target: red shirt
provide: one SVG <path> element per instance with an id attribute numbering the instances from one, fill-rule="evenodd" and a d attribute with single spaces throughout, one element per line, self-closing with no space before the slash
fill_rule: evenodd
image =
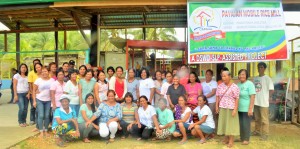
<path id="1" fill-rule="evenodd" d="M 115 91 L 118 97 L 118 98 L 122 98 L 124 91 L 124 83 L 123 79 L 122 82 L 119 82 L 116 78 L 115 87 Z"/>
<path id="2" fill-rule="evenodd" d="M 189 75 L 186 76 L 181 78 L 180 77 L 179 83 L 185 87 L 188 83 L 189 77 Z"/>

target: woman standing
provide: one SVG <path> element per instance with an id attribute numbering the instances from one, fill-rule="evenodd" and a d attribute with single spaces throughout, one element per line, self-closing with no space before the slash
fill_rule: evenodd
<path id="1" fill-rule="evenodd" d="M 184 86 L 180 84 L 179 83 L 179 78 L 178 76 L 174 76 L 173 79 L 173 84 L 170 86 L 169 87 L 166 94 L 167 96 L 167 100 L 168 98 L 169 106 L 172 108 L 170 109 L 174 109 L 175 105 L 179 104 L 178 103 L 178 100 L 180 96 L 185 96 L 186 92 Z"/>
<path id="2" fill-rule="evenodd" d="M 190 108 L 186 105 L 187 101 L 186 97 L 184 96 L 180 96 L 178 99 L 178 104 L 176 104 L 174 109 L 175 113 L 175 120 L 170 123 L 171 124 L 177 123 L 175 124 L 177 124 L 176 129 L 176 130 L 173 134 L 174 137 L 182 137 L 182 140 L 177 144 L 185 144 L 187 141 L 187 131 L 189 132 L 190 130 L 188 129 L 190 124 L 192 123 L 192 117 L 191 112 L 192 112 Z"/>
<path id="3" fill-rule="evenodd" d="M 158 71 L 155 72 L 155 82 L 154 80 L 155 89 L 154 104 L 155 107 L 158 107 L 158 103 L 159 99 L 161 99 L 163 96 L 161 92 L 161 90 L 163 82 L 162 76 L 162 72 L 158 70 Z"/>
<path id="4" fill-rule="evenodd" d="M 50 64 L 49 62 L 49 68 L 48 66 L 49 70 L 50 74 L 49 73 L 50 77 L 50 78 L 54 78 L 52 79 L 57 80 L 56 71 L 57 71 L 57 67 L 55 62 L 51 62 Z"/>
<path id="5" fill-rule="evenodd" d="M 141 71 L 141 75 L 140 73 L 141 78 L 139 83 L 140 83 L 139 89 L 140 93 L 140 96 L 144 95 L 145 96 L 146 96 L 149 101 L 153 106 L 154 102 L 154 99 L 153 101 L 155 91 L 155 87 L 154 82 L 151 78 L 148 77 L 150 77 L 150 73 L 149 72 L 146 68 L 142 68 Z"/>
<path id="6" fill-rule="evenodd" d="M 248 71 L 245 69 L 241 69 L 238 73 L 238 77 L 240 81 L 238 84 L 237 84 L 240 90 L 239 103 L 238 107 L 238 111 L 240 126 L 240 138 L 242 142 L 243 145 L 248 145 L 249 143 L 250 136 L 251 118 L 253 115 L 253 110 L 254 106 L 255 96 L 256 93 L 254 84 L 250 81 L 248 79 Z"/>
<path id="7" fill-rule="evenodd" d="M 107 99 L 108 83 L 105 78 L 105 74 L 103 70 L 99 71 L 98 76 L 98 80 L 96 84 L 95 82 L 94 89 L 94 94 L 96 98 L 95 105 L 98 107 L 102 101 L 108 100 Z"/>
<path id="8" fill-rule="evenodd" d="M 164 82 L 161 89 L 161 93 L 166 100 L 167 98 L 168 99 L 167 94 L 167 91 L 170 85 L 171 87 L 173 80 L 173 78 L 172 73 L 168 71 L 167 73 L 166 71 L 166 82 Z M 167 99 L 167 107 L 168 105 L 169 107 L 169 103 L 168 101 Z"/>
<path id="9" fill-rule="evenodd" d="M 107 69 L 108 78 L 107 76 L 106 81 L 109 82 L 111 78 L 111 76 L 112 78 L 115 72 L 115 69 L 111 66 L 110 65 Z"/>
<path id="10" fill-rule="evenodd" d="M 100 136 L 104 138 L 108 136 L 110 133 L 110 137 L 109 141 L 112 142 L 114 142 L 115 135 L 118 129 L 118 123 L 116 123 L 122 119 L 122 112 L 121 107 L 119 103 L 117 103 L 115 98 L 116 94 L 113 90 L 109 90 L 107 93 L 107 98 L 108 98 L 106 102 L 102 102 L 99 106 L 97 110 L 92 117 L 87 123 L 86 121 L 86 127 L 88 127 L 95 119 L 99 117 L 99 128 L 100 128 L 99 132 Z"/>
<path id="11" fill-rule="evenodd" d="M 25 127 L 27 126 L 26 121 L 27 116 L 28 104 L 30 96 L 29 91 L 29 87 L 27 75 L 28 75 L 28 68 L 26 64 L 21 64 L 18 69 L 18 73 L 13 76 L 13 80 L 14 98 L 14 103 L 18 102 L 19 109 L 18 114 L 18 118 L 19 126 L 21 127 Z"/>
<path id="12" fill-rule="evenodd" d="M 52 111 L 54 112 L 57 107 L 58 109 L 61 105 L 60 100 L 60 98 L 63 94 L 63 89 L 66 83 L 63 81 L 64 75 L 63 70 L 58 70 L 56 74 L 57 78 L 57 79 L 52 85 L 51 83 L 50 91 L 52 107 Z"/>
<path id="13" fill-rule="evenodd" d="M 80 106 L 79 93 L 78 94 L 79 90 L 78 83 L 76 80 L 77 80 L 77 76 L 78 72 L 76 70 L 72 69 L 71 69 L 69 73 L 70 77 L 70 80 L 65 84 L 64 89 L 64 94 L 66 94 L 70 100 L 69 106 L 75 111 L 77 115 L 76 116 L 77 118 L 79 110 Z"/>
<path id="14" fill-rule="evenodd" d="M 80 80 L 79 83 L 78 87 L 79 91 L 79 101 L 81 106 L 84 102 L 85 104 L 85 98 L 87 94 L 92 93 L 93 93 L 93 90 L 96 82 L 93 79 L 92 81 L 93 76 L 93 72 L 91 69 L 87 70 L 85 74 L 85 78 Z"/>
<path id="15" fill-rule="evenodd" d="M 240 92 L 238 86 L 232 82 L 231 77 L 231 75 L 229 71 L 223 71 L 222 73 L 222 77 L 223 83 L 222 83 L 218 86 L 216 94 L 217 98 L 216 103 L 216 112 L 219 113 L 218 125 L 217 134 L 220 135 L 225 135 L 225 138 L 223 142 L 224 144 L 228 144 L 227 146 L 231 148 L 233 146 L 234 140 L 234 136 L 240 135 L 239 128 L 239 120 L 237 115 L 238 109 L 239 96 Z"/>
<path id="16" fill-rule="evenodd" d="M 68 62 L 64 62 L 62 66 L 63 72 L 64 70 L 64 82 L 68 82 L 70 80 L 69 69 L 69 63 Z"/>
<path id="17" fill-rule="evenodd" d="M 153 106 L 149 105 L 150 104 L 146 96 L 143 95 L 139 98 L 140 106 L 137 111 L 138 116 L 137 123 L 137 124 L 133 126 L 132 131 L 136 137 L 137 135 L 138 137 L 137 141 L 138 140 L 144 139 L 148 139 L 151 137 L 152 133 L 154 130 L 154 125 L 156 128 L 156 133 L 161 134 L 162 132 L 162 131 L 159 126 L 155 109 Z"/>
<path id="18" fill-rule="evenodd" d="M 206 142 L 206 138 L 209 137 L 207 136 L 213 133 L 215 128 L 215 124 L 213 119 L 213 115 L 212 112 L 208 106 L 208 102 L 206 97 L 202 95 L 201 94 L 198 98 L 198 106 L 193 110 L 193 114 L 197 114 L 199 118 L 199 121 L 190 125 L 188 130 L 192 130 L 192 134 L 197 137 L 199 137 L 202 139 L 198 142 L 202 144 Z"/>
<path id="19" fill-rule="evenodd" d="M 125 79 L 124 79 L 122 75 L 123 75 L 123 68 L 120 66 L 119 65 L 116 69 L 116 76 L 111 77 L 109 83 L 109 88 L 110 90 L 114 90 L 116 94 L 116 100 L 118 103 L 122 103 L 123 102 L 123 98 L 124 96 L 127 92 L 127 83 Z"/>
<path id="20" fill-rule="evenodd" d="M 213 80 L 212 79 L 213 75 L 213 71 L 210 69 L 208 69 L 205 74 L 205 81 L 201 83 L 203 90 L 203 95 L 205 95 L 208 101 L 208 105 L 211 110 L 213 114 L 215 123 L 217 124 L 216 112 L 215 110 L 216 100 L 216 96 L 217 82 Z"/>
<path id="21" fill-rule="evenodd" d="M 125 95 L 125 103 L 124 103 L 121 105 L 122 109 L 122 114 L 123 116 L 121 122 L 120 120 L 120 125 L 122 129 L 122 135 L 121 139 L 126 139 L 124 138 L 128 137 L 128 136 L 132 129 L 131 129 L 133 125 L 134 124 L 136 123 L 135 118 L 135 112 L 137 109 L 138 108 L 136 104 L 134 103 L 133 102 L 133 95 L 129 92 L 128 91 Z"/>
<path id="22" fill-rule="evenodd" d="M 81 65 L 79 68 L 79 74 L 77 76 L 77 81 L 78 83 L 81 79 L 85 79 L 85 75 L 87 70 L 87 67 L 85 65 Z"/>
<path id="23" fill-rule="evenodd" d="M 197 98 L 200 95 L 202 95 L 202 87 L 200 81 L 195 72 L 191 72 L 189 76 L 188 83 L 185 87 L 187 95 L 188 101 L 187 103 L 191 110 L 194 110 L 197 106 L 198 105 Z M 199 120 L 197 114 L 193 115 L 193 121 L 196 122 Z"/>
<path id="24" fill-rule="evenodd" d="M 40 132 L 40 137 L 43 137 L 44 135 L 48 136 L 48 128 L 50 121 L 50 113 L 51 103 L 50 90 L 51 84 L 55 82 L 54 79 L 50 78 L 49 76 L 49 72 L 47 68 L 48 67 L 42 67 L 42 77 L 37 79 L 34 83 L 33 90 L 33 96 L 34 104 L 33 102 L 34 107 L 36 107 L 38 111 L 38 128 Z"/>
<path id="25" fill-rule="evenodd" d="M 135 80 L 135 73 L 136 73 L 134 69 L 133 68 L 129 68 L 131 69 L 128 69 L 128 73 L 127 88 L 127 92 L 128 92 L 132 93 L 133 97 L 133 102 L 135 102 L 136 104 L 138 97 L 139 99 L 139 82 L 136 78 Z"/>
<path id="26" fill-rule="evenodd" d="M 83 142 L 86 143 L 90 143 L 89 137 L 95 136 L 99 135 L 99 126 L 93 123 L 91 123 L 87 128 L 85 124 L 85 123 L 89 121 L 92 117 L 94 112 L 95 112 L 95 107 L 93 106 L 94 100 L 94 96 L 92 93 L 88 93 L 85 99 L 86 103 L 82 104 L 79 111 L 78 118 L 79 129 L 81 138 L 83 138 Z"/>

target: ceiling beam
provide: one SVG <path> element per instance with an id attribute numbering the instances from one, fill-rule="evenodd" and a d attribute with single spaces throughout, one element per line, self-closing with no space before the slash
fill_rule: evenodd
<path id="1" fill-rule="evenodd" d="M 81 15 L 87 17 L 91 18 L 93 16 L 91 14 L 87 13 L 84 12 L 78 9 L 72 8 L 65 8 L 71 11 L 76 12 L 76 13 Z"/>
<path id="2" fill-rule="evenodd" d="M 0 34 L 11 33 L 27 33 L 42 32 L 46 32 L 61 31 L 66 31 L 64 30 L 69 31 L 78 30 L 78 27 L 76 26 L 71 26 L 67 27 L 62 27 L 64 28 L 60 27 L 56 28 L 53 27 L 49 28 L 51 27 L 43 28 L 31 28 L 27 29 L 15 30 L 4 31 L 0 31 Z M 90 29 L 90 26 L 82 26 L 82 29 L 86 30 Z"/>
<path id="3" fill-rule="evenodd" d="M 90 47 L 91 44 L 89 43 L 91 43 L 89 39 L 86 35 L 83 30 L 83 28 L 81 24 L 81 22 L 78 16 L 75 12 L 71 11 L 71 13 L 76 24 L 80 32 L 85 40 Z"/>

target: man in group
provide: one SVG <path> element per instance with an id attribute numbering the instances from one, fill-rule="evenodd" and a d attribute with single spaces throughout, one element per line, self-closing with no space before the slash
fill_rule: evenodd
<path id="1" fill-rule="evenodd" d="M 70 60 L 69 63 L 69 69 L 74 69 L 75 67 L 75 61 L 74 60 Z"/>
<path id="2" fill-rule="evenodd" d="M 251 135 L 259 135 L 262 137 L 259 139 L 264 141 L 268 139 L 269 131 L 269 100 L 271 97 L 274 91 L 274 85 L 271 78 L 269 76 L 265 75 L 265 70 L 267 66 L 264 62 L 260 62 L 257 66 L 258 68 L 259 76 L 255 77 L 253 81 L 255 85 L 256 91 L 254 111 L 255 121 L 255 131 L 251 133 L 253 134 Z"/>
<path id="3" fill-rule="evenodd" d="M 30 125 L 34 125 L 35 123 L 36 118 L 37 120 L 36 112 L 36 108 L 34 108 L 33 103 L 32 95 L 33 89 L 33 85 L 34 81 L 38 78 L 38 76 L 34 71 L 34 70 L 31 70 L 28 75 L 28 80 L 30 92 L 30 102 L 31 106 L 30 113 Z M 34 65 L 38 63 L 41 63 L 39 59 L 35 59 L 34 61 L 33 59 L 33 69 L 34 69 Z"/>

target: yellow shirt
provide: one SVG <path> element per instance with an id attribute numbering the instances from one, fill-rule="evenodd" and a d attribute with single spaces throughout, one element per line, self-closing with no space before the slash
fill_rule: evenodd
<path id="1" fill-rule="evenodd" d="M 33 70 L 29 72 L 28 77 L 28 82 L 30 83 L 34 83 L 38 78 L 38 76 Z"/>

